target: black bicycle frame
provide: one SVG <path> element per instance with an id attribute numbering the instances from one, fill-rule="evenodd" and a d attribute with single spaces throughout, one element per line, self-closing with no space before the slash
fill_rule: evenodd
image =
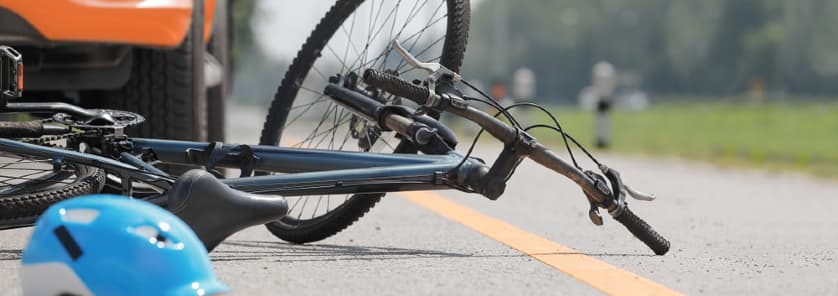
<path id="1" fill-rule="evenodd" d="M 363 193 L 379 193 L 418 190 L 448 189 L 462 185 L 463 180 L 457 180 L 457 176 L 464 176 L 476 166 L 486 166 L 472 157 L 464 161 L 461 155 L 453 150 L 445 155 L 422 155 L 332 151 L 328 150 L 225 144 L 149 139 L 130 139 L 135 155 L 152 151 L 156 158 L 165 163 L 183 164 L 201 166 L 211 163 L 218 167 L 239 168 L 248 165 L 258 171 L 285 173 L 241 178 L 222 179 L 224 183 L 235 189 L 253 193 L 282 195 L 286 196 Z M 154 185 L 166 190 L 176 181 L 174 177 L 130 163 L 96 155 L 25 143 L 7 139 L 0 139 L 0 151 L 50 158 L 56 161 L 67 161 L 102 168 L 114 175 Z M 216 151 L 217 159 L 212 159 L 212 151 Z"/>

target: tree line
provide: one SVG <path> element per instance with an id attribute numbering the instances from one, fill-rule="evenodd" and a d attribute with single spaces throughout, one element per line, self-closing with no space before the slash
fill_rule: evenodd
<path id="1" fill-rule="evenodd" d="M 613 63 L 620 72 L 623 82 L 657 94 L 734 95 L 754 90 L 772 94 L 832 96 L 838 91 L 838 1 L 824 0 L 573 0 L 484 0 L 473 7 L 470 40 L 466 56 L 465 74 L 486 81 L 498 80 L 511 81 L 510 74 L 518 67 L 526 66 L 536 72 L 538 97 L 575 97 L 579 90 L 590 84 L 592 64 L 603 60 Z"/>

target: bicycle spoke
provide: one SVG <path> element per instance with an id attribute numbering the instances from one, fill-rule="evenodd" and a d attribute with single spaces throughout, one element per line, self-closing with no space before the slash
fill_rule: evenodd
<path id="1" fill-rule="evenodd" d="M 426 29 L 443 19 L 447 18 L 447 16 L 443 16 L 435 20 L 432 17 L 430 22 L 425 26 L 425 29 L 421 30 L 417 33 L 420 33 L 414 38 L 413 39 L 412 43 L 407 49 L 408 52 L 412 52 L 414 48 L 424 34 L 427 30 Z M 400 68 L 402 64 L 403 64 L 407 63 L 404 60 L 400 61 L 396 68 Z M 421 56 L 421 54 L 418 54 L 414 56 L 418 57 L 417 58 Z M 435 11 L 434 16 L 437 15 Z"/>
<path id="2" fill-rule="evenodd" d="M 327 112 L 324 113 L 317 125 L 312 133 L 301 142 L 305 142 L 312 139 L 313 135 L 317 135 L 318 131 L 322 126 L 331 113 L 334 108 L 331 108 L 337 106 L 333 103 L 330 103 L 329 107 L 327 108 Z"/>
<path id="3" fill-rule="evenodd" d="M 297 105 L 291 108 L 291 110 L 294 110 L 302 108 L 307 107 L 318 104 L 326 102 L 330 102 L 329 101 L 325 95 L 320 95 L 317 99 L 309 103 L 304 104 L 300 105 Z"/>
<path id="4" fill-rule="evenodd" d="M 311 219 L 313 219 L 316 217 L 317 211 L 319 208 L 321 202 L 323 198 L 322 194 L 321 196 L 318 197 L 317 202 L 313 211 L 312 212 Z"/>
<path id="5" fill-rule="evenodd" d="M 290 126 L 294 123 L 300 118 L 309 110 L 316 104 L 311 104 L 303 111 L 299 113 L 290 121 L 285 124 L 286 127 Z M 327 97 L 324 95 L 319 96 L 315 101 L 319 101 L 321 99 Z M 325 100 L 322 102 L 330 102 L 329 100 Z"/>
<path id="6" fill-rule="evenodd" d="M 4 178 L 22 180 L 32 181 L 47 182 L 54 184 L 71 184 L 71 182 L 67 182 L 63 180 L 59 181 L 57 181 L 46 179 L 42 179 L 30 178 L 27 176 L 18 176 L 0 175 L 0 178 Z M 17 184 L 10 184 L 3 182 L 5 184 L 12 186 L 13 186 Z"/>
<path id="7" fill-rule="evenodd" d="M 328 81 L 329 80 L 327 76 L 315 66 L 313 64 L 312 68 L 324 81 Z"/>
<path id="8" fill-rule="evenodd" d="M 345 70 L 349 69 L 343 60 L 339 58 L 338 54 L 333 50 L 331 46 L 327 44 L 326 47 L 329 51 L 329 52 L 333 54 L 341 64 L 342 69 L 342 73 Z"/>
<path id="9" fill-rule="evenodd" d="M 347 38 L 347 40 L 352 40 L 352 35 L 354 32 L 355 23 L 357 18 L 357 15 L 353 15 L 351 25 L 349 32 L 347 32 L 345 27 L 343 23 L 341 26 L 342 31 L 346 34 Z M 345 61 L 348 55 L 349 51 L 350 47 L 351 48 L 356 52 L 354 53 L 359 53 L 357 49 L 355 46 L 354 42 L 349 42 L 349 46 L 346 48 L 344 53 L 343 60 Z"/>
<path id="10" fill-rule="evenodd" d="M 294 146 L 297 146 L 302 144 L 303 143 L 308 142 L 316 138 L 328 133 L 335 129 L 336 129 L 340 126 L 330 128 L 327 130 L 321 131 L 317 134 L 313 134 Z M 344 124 L 349 122 L 348 118 L 347 120 L 342 121 L 340 124 Z M 308 148 L 314 148 L 310 146 L 309 146 Z"/>

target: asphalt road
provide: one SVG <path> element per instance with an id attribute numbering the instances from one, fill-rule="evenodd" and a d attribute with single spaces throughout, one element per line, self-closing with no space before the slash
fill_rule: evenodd
<path id="1" fill-rule="evenodd" d="M 656 193 L 660 198 L 652 203 L 632 201 L 630 207 L 672 242 L 672 250 L 666 256 L 655 256 L 620 225 L 607 217 L 603 227 L 592 226 L 587 217 L 587 205 L 579 189 L 566 180 L 527 161 L 512 179 L 505 195 L 496 201 L 452 191 L 435 193 L 487 216 L 508 223 L 536 236 L 574 249 L 580 253 L 555 253 L 559 257 L 596 259 L 676 291 L 688 294 L 725 295 L 757 294 L 772 295 L 838 295 L 838 217 L 832 213 L 838 206 L 838 183 L 792 174 L 730 169 L 676 160 L 604 155 L 601 160 L 622 172 L 624 179 L 635 188 Z M 334 237 L 312 245 L 289 245 L 274 238 L 262 227 L 254 227 L 232 237 L 211 254 L 216 273 L 238 295 L 272 295 L 290 293 L 297 295 L 584 295 L 603 293 L 589 283 L 591 277 L 621 277 L 612 271 L 585 272 L 584 266 L 567 273 L 546 264 L 489 237 L 398 195 L 390 195 L 356 225 Z M 30 229 L 20 229 L 0 233 L 0 265 L 2 294 L 19 295 L 18 278 L 19 259 Z M 233 115 L 232 135 L 240 142 L 250 142 L 258 131 L 260 115 L 251 110 L 237 110 Z M 653 294 L 656 290 L 633 289 L 619 290 L 623 294 Z M 477 152 L 489 157 L 495 149 L 483 146 Z M 437 198 L 432 194 L 421 193 L 419 197 Z"/>

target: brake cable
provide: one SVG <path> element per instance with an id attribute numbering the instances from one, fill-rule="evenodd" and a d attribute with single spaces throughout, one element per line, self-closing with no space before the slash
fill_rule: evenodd
<path id="1" fill-rule="evenodd" d="M 494 116 L 495 117 L 502 115 L 515 127 L 516 134 L 516 138 L 520 137 L 519 131 L 527 132 L 536 128 L 545 128 L 550 129 L 562 135 L 562 139 L 574 166 L 580 170 L 584 170 L 578 163 L 569 144 L 568 139 L 601 169 L 604 167 L 579 141 L 565 131 L 554 114 L 542 106 L 531 102 L 516 103 L 509 106 L 503 107 L 495 100 L 483 91 L 474 86 L 466 80 L 460 80 L 467 86 L 487 99 L 462 96 L 465 101 L 476 101 L 485 104 L 498 111 Z M 523 128 L 516 118 L 509 113 L 509 110 L 521 107 L 532 107 L 541 111 L 551 118 L 555 126 L 543 124 L 535 124 Z M 485 130 L 481 128 L 471 143 L 467 152 L 456 168 L 459 169 L 471 155 L 477 143 Z M 507 178 L 506 181 L 514 174 L 516 167 Z"/>

